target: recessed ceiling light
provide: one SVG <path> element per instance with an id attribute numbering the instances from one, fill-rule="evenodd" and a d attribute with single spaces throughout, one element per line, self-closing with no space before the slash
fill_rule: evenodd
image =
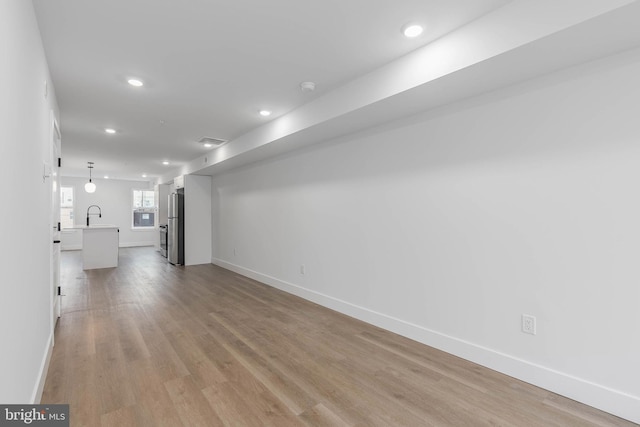
<path id="1" fill-rule="evenodd" d="M 204 145 L 203 143 L 204 147 L 209 148 L 213 147 L 213 144 L 209 143 L 204 143 Z"/>
<path id="2" fill-rule="evenodd" d="M 109 134 L 115 134 L 116 132 L 116 130 L 111 128 L 105 128 L 104 131 Z"/>
<path id="3" fill-rule="evenodd" d="M 132 78 L 127 81 L 129 84 L 135 87 L 139 87 L 143 86 L 144 83 L 141 81 L 137 79 Z"/>
<path id="4" fill-rule="evenodd" d="M 144 172 L 142 175 L 143 178 L 146 178 L 147 176 L 146 172 L 145 174 Z"/>
<path id="5" fill-rule="evenodd" d="M 109 179 L 109 177 L 110 176 L 106 175 L 105 174 L 104 179 Z"/>
<path id="6" fill-rule="evenodd" d="M 414 38 L 422 34 L 423 30 L 424 30 L 422 26 L 418 24 L 412 23 L 410 23 L 403 26 L 402 31 L 405 36 L 409 38 Z"/>
<path id="7" fill-rule="evenodd" d="M 168 161 L 163 161 L 162 164 L 164 165 L 168 165 L 171 163 Z"/>
<path id="8" fill-rule="evenodd" d="M 259 114 L 262 116 L 266 117 L 271 115 L 271 111 L 265 110 L 261 110 L 260 109 Z"/>

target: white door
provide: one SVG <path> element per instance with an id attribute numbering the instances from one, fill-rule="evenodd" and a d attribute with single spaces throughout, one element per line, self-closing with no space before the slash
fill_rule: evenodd
<path id="1" fill-rule="evenodd" d="M 61 136 L 57 122 L 54 117 L 52 120 L 52 139 L 51 178 L 52 192 L 51 215 L 51 235 L 52 247 L 51 252 L 52 290 L 52 313 L 53 319 L 52 324 L 55 328 L 56 321 L 61 315 L 60 266 L 61 237 L 60 220 L 60 188 L 59 167 Z"/>

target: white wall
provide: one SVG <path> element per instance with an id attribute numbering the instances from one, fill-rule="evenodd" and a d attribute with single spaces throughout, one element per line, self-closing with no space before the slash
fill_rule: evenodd
<path id="1" fill-rule="evenodd" d="M 0 4 L 0 104 L 0 158 L 3 162 L 0 172 L 3 185 L 3 201 L 0 216 L 2 227 L 3 247 L 0 268 L 0 344 L 0 403 L 31 403 L 39 400 L 52 340 L 51 298 L 52 294 L 50 263 L 51 238 L 50 234 L 51 192 L 51 179 L 43 180 L 43 163 L 50 163 L 51 131 L 51 110 L 57 115 L 57 106 L 31 1 L 17 0 L 2 0 Z M 45 98 L 45 80 L 48 86 L 48 94 Z"/>
<path id="2" fill-rule="evenodd" d="M 640 423 L 640 320 L 640 270 L 638 266 L 640 234 L 640 121 L 638 117 L 640 50 L 561 72 L 336 141 L 330 141 L 213 178 L 213 226 L 214 262 L 351 315 L 635 421 Z M 519 331 L 523 312 L 537 317 L 537 336 Z"/>
<path id="3" fill-rule="evenodd" d="M 101 209 L 102 217 L 91 215 L 90 220 L 91 224 L 114 224 L 120 227 L 120 247 L 145 246 L 153 246 L 157 239 L 158 232 L 157 228 L 140 230 L 132 230 L 132 189 L 148 189 L 153 190 L 153 185 L 146 181 L 132 181 L 94 178 L 97 188 L 96 193 L 88 193 L 84 191 L 84 185 L 88 180 L 88 171 L 87 178 L 61 177 L 61 185 L 74 187 L 74 212 L 76 224 L 86 224 L 86 216 L 87 208 L 91 205 L 98 205 Z M 82 249 L 82 230 L 67 230 L 62 232 L 62 250 Z M 64 173 L 64 152 L 63 155 L 63 164 L 62 173 Z M 97 213 L 96 208 L 92 208 L 92 213 Z"/>
<path id="4" fill-rule="evenodd" d="M 210 176 L 184 175 L 184 225 L 185 265 L 210 264 L 212 257 L 212 248 L 211 237 L 212 233 L 211 222 L 212 213 L 211 208 L 212 181 Z"/>

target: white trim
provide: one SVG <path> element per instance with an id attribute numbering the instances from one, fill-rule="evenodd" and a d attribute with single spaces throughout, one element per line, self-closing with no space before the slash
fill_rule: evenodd
<path id="1" fill-rule="evenodd" d="M 41 400 L 49 367 L 52 355 L 53 347 L 53 340 L 54 334 L 53 330 L 47 341 L 47 347 L 41 365 L 39 374 L 38 381 L 32 394 L 31 400 L 31 404 L 39 404 Z"/>
<path id="2" fill-rule="evenodd" d="M 146 226 L 144 227 L 132 227 L 131 226 L 130 231 L 137 232 L 146 232 L 153 231 L 159 229 L 155 226 Z"/>
<path id="3" fill-rule="evenodd" d="M 82 244 L 77 244 L 73 245 L 62 245 L 64 246 L 60 249 L 63 251 L 67 251 L 82 250 Z"/>
<path id="4" fill-rule="evenodd" d="M 532 384 L 634 422 L 640 423 L 640 398 L 620 391 L 503 353 L 396 318 L 320 293 L 281 280 L 213 257 L 212 263 L 281 290 L 406 337 Z"/>

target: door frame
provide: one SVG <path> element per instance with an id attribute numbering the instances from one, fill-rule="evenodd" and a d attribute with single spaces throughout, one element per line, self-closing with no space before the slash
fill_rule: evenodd
<path id="1" fill-rule="evenodd" d="M 60 268 L 61 238 L 61 232 L 59 228 L 60 218 L 60 181 L 58 160 L 61 156 L 61 134 L 58 123 L 53 110 L 51 110 L 50 153 L 51 201 L 50 224 L 50 270 L 51 274 L 50 281 L 51 308 L 52 330 L 52 337 L 55 337 L 54 330 L 58 319 L 61 315 Z"/>

